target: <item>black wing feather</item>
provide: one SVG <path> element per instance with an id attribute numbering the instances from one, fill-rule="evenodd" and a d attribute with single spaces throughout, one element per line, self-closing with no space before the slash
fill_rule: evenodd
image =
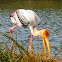
<path id="1" fill-rule="evenodd" d="M 29 22 L 26 18 L 26 17 L 22 15 L 24 14 L 19 15 L 17 11 L 17 16 L 19 20 L 22 24 L 22 26 L 27 27 L 28 27 Z"/>

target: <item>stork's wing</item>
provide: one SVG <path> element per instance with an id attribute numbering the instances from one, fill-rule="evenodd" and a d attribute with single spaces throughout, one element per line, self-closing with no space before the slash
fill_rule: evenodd
<path id="1" fill-rule="evenodd" d="M 36 13 L 34 11 L 30 10 L 19 9 L 16 13 L 17 13 L 17 16 L 19 20 L 22 25 L 23 26 L 28 27 L 26 26 L 30 27 L 28 26 L 37 27 L 40 21 L 40 19 Z"/>
<path id="2" fill-rule="evenodd" d="M 23 13 L 19 14 L 18 10 L 17 12 L 17 16 L 22 25 L 22 26 L 27 27 L 28 27 L 29 22 L 25 16 L 24 17 Z"/>

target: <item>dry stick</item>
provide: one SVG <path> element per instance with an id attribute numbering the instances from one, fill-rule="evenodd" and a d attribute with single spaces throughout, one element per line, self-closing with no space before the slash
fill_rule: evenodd
<path id="1" fill-rule="evenodd" d="M 4 33 L 2 34 L 16 43 L 15 44 L 19 47 L 30 57 L 31 57 L 31 56 L 28 51 L 15 41 L 15 40 L 8 36 Z"/>

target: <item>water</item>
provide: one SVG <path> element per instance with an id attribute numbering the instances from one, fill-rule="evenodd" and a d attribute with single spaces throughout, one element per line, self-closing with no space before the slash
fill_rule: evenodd
<path id="1" fill-rule="evenodd" d="M 12 24 L 10 20 L 10 17 L 9 16 L 17 9 L 29 9 L 35 11 L 37 13 L 41 20 L 40 24 L 38 28 L 41 29 L 48 29 L 49 27 L 50 33 L 49 39 L 51 50 L 52 56 L 54 56 L 60 58 L 62 57 L 62 6 L 61 8 L 62 4 L 62 1 L 39 1 L 41 0 L 37 1 L 29 1 L 31 0 L 27 1 L 18 1 L 20 0 L 13 1 L 9 0 L 11 1 L 4 0 L 6 1 L 0 1 L 0 32 L 6 33 L 6 34 L 10 36 L 9 28 L 15 25 L 16 24 Z M 16 39 L 16 35 L 15 32 L 17 32 L 17 42 L 18 42 L 23 46 L 26 48 L 29 47 L 30 41 L 30 32 L 29 28 L 26 28 L 26 29 L 22 27 L 18 27 L 14 29 L 13 30 L 13 35 L 14 39 Z M 43 47 L 43 42 L 41 37 L 35 37 L 33 38 L 33 47 L 36 52 L 40 52 L 41 54 L 41 50 L 45 47 Z M 2 39 L 3 36 L 0 35 L 0 42 L 4 41 Z M 9 41 L 8 44 L 11 44 L 11 42 L 9 39 L 10 43 Z M 35 38 L 37 39 L 34 40 L 34 38 Z"/>

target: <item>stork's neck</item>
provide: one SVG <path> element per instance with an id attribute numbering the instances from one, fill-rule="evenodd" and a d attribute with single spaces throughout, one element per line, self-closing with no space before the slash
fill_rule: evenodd
<path id="1" fill-rule="evenodd" d="M 39 31 L 36 26 L 34 29 L 31 25 L 29 28 L 30 28 L 31 32 L 33 35 L 34 36 L 38 36 L 39 32 Z"/>
<path id="2" fill-rule="evenodd" d="M 37 27 L 33 28 L 32 26 L 28 27 L 30 28 L 31 32 L 33 35 L 34 36 L 42 36 L 43 38 L 44 33 L 46 33 L 47 32 L 48 34 L 47 30 L 43 29 L 44 30 L 38 30 L 38 28 Z"/>

